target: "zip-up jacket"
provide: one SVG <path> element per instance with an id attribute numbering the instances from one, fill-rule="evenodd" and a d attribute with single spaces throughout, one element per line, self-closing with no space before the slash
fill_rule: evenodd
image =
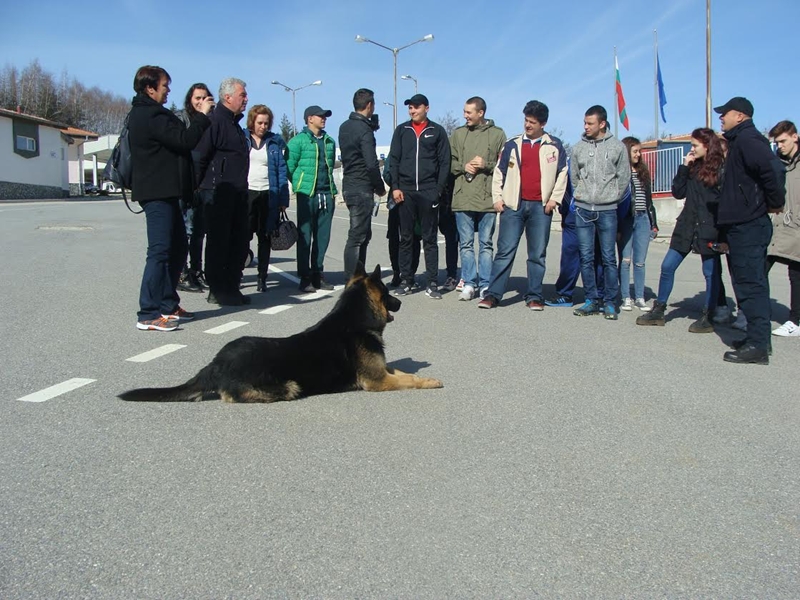
<path id="1" fill-rule="evenodd" d="M 658 229 L 656 208 L 655 208 L 652 197 L 652 184 L 649 178 L 645 180 L 640 179 L 640 182 L 643 187 L 645 195 L 646 209 L 650 223 L 651 228 Z M 635 189 L 632 175 L 630 181 L 631 200 L 629 210 L 627 214 L 629 218 L 635 217 L 636 212 Z"/>
<path id="2" fill-rule="evenodd" d="M 560 205 L 564 199 L 568 187 L 569 169 L 566 152 L 560 139 L 544 132 L 539 153 L 541 176 L 542 201 L 544 205 L 553 199 Z M 522 144 L 525 136 L 521 134 L 507 141 L 503 147 L 494 174 L 492 185 L 493 202 L 502 201 L 509 209 L 516 210 L 520 202 Z M 565 197 L 569 203 L 570 197 Z"/>
<path id="3" fill-rule="evenodd" d="M 179 117 L 146 95 L 138 94 L 133 100 L 128 123 L 133 167 L 132 200 L 140 202 L 157 199 L 182 198 L 186 201 L 191 201 L 194 185 L 191 175 L 191 151 L 198 143 L 209 126 L 209 119 L 201 113 L 196 114 L 187 128 Z"/>
<path id="4" fill-rule="evenodd" d="M 610 210 L 618 204 L 625 194 L 630 183 L 631 175 L 628 151 L 624 144 L 607 131 L 603 138 L 594 140 L 583 135 L 581 140 L 573 148 L 570 173 L 574 190 L 575 205 L 586 210 Z"/>
<path id="5" fill-rule="evenodd" d="M 279 221 L 279 207 L 289 207 L 290 199 L 287 168 L 285 157 L 286 144 L 279 134 L 269 131 L 263 138 L 265 142 L 262 150 L 266 152 L 267 157 L 269 185 L 268 204 L 269 208 L 266 226 L 266 231 L 271 232 L 277 229 Z M 249 132 L 245 132 L 249 153 L 252 148 L 253 142 Z"/>
<path id="6" fill-rule="evenodd" d="M 680 165 L 672 183 L 672 195 L 677 199 L 685 199 L 684 207 L 677 218 L 669 247 L 683 254 L 693 251 L 702 255 L 714 255 L 714 251 L 708 248 L 708 242 L 718 242 L 719 236 L 716 224 L 719 202 L 720 190 L 719 186 L 707 187 L 699 180 L 692 176 L 690 166 Z"/>
<path id="7" fill-rule="evenodd" d="M 314 134 L 305 126 L 302 131 L 288 141 L 288 149 L 287 166 L 293 189 L 295 193 L 299 193 L 309 196 L 315 194 L 316 188 L 318 167 L 322 159 L 328 174 L 332 195 L 337 194 L 333 174 L 333 169 L 335 162 L 335 142 L 324 130 L 320 131 L 324 141 L 325 153 L 324 157 L 319 157 L 319 145 Z"/>
<path id="8" fill-rule="evenodd" d="M 767 140 L 756 128 L 751 118 L 747 119 L 729 131 L 725 132 L 724 136 L 728 141 L 728 148 L 718 214 L 718 225 L 725 225 L 745 223 L 765 215 L 769 208 L 783 208 L 785 201 L 785 169 L 772 151 Z"/>
<path id="9" fill-rule="evenodd" d="M 772 241 L 768 251 L 768 255 L 779 257 L 800 262 L 800 150 L 790 159 L 780 156 L 782 162 L 786 165 L 785 186 L 786 192 L 783 212 L 771 215 L 774 227 Z"/>
<path id="10" fill-rule="evenodd" d="M 385 190 L 377 157 L 374 130 L 370 120 L 359 112 L 351 112 L 348 120 L 341 124 L 338 137 L 340 148 L 343 171 L 342 189 L 343 193 L 362 191 L 383 195 Z"/>
<path id="11" fill-rule="evenodd" d="M 392 188 L 404 191 L 428 191 L 435 190 L 439 197 L 444 193 L 450 172 L 451 154 L 446 132 L 442 126 L 430 120 L 418 139 L 410 120 L 401 124 L 395 129 L 390 146 L 390 167 Z"/>
<path id="12" fill-rule="evenodd" d="M 196 169 L 200 189 L 213 189 L 223 184 L 228 184 L 237 190 L 244 191 L 248 190 L 249 151 L 245 133 L 238 123 L 242 118 L 242 114 L 236 115 L 220 102 L 209 116 L 211 125 L 204 135 L 194 154 L 197 162 Z"/>
<path id="13" fill-rule="evenodd" d="M 456 129 L 450 137 L 451 163 L 451 173 L 455 177 L 454 181 L 452 207 L 454 211 L 494 212 L 492 197 L 492 180 L 501 150 L 506 139 L 504 131 L 495 125 L 491 119 L 473 127 L 463 126 Z M 476 156 L 484 158 L 485 167 L 476 173 L 471 181 L 466 181 L 464 164 Z"/>

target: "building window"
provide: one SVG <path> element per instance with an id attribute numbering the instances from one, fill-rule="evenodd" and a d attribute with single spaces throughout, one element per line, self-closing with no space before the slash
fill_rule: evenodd
<path id="1" fill-rule="evenodd" d="M 24 136 L 18 135 L 16 138 L 16 146 L 17 150 L 32 152 L 36 152 L 36 140 L 32 138 Z"/>

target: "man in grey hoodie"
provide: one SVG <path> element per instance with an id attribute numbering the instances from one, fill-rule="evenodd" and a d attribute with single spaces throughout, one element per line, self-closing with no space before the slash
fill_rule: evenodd
<path id="1" fill-rule="evenodd" d="M 597 314 L 602 310 L 606 319 L 614 320 L 618 318 L 615 302 L 619 289 L 618 269 L 616 258 L 617 209 L 629 188 L 631 177 L 630 164 L 626 147 L 608 131 L 607 112 L 602 106 L 594 105 L 586 111 L 584 121 L 584 134 L 572 151 L 570 175 L 574 191 L 576 230 L 579 246 L 582 278 L 586 302 L 572 312 L 579 317 Z M 595 245 L 595 235 L 599 237 L 604 276 L 603 299 L 599 295 L 596 284 L 594 259 Z"/>

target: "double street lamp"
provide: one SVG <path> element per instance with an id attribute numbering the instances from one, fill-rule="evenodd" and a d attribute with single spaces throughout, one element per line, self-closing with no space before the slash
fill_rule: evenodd
<path id="1" fill-rule="evenodd" d="M 295 96 L 296 92 L 302 89 L 312 86 L 317 86 L 322 85 L 322 81 L 318 80 L 313 82 L 296 88 L 292 88 L 275 80 L 270 83 L 276 85 L 283 87 L 285 91 L 292 93 L 292 100 L 293 122 L 294 133 L 297 134 L 296 119 L 296 100 Z"/>
<path id="2" fill-rule="evenodd" d="M 412 80 L 414 83 L 414 87 L 415 95 L 418 91 L 418 82 L 416 78 L 411 75 L 403 75 L 402 74 L 401 79 L 406 80 Z"/>
<path id="3" fill-rule="evenodd" d="M 361 43 L 370 43 L 377 46 L 392 52 L 394 61 L 394 69 L 393 80 L 394 84 L 393 107 L 393 125 L 396 129 L 397 123 L 397 56 L 401 50 L 422 42 L 426 42 L 433 41 L 434 37 L 433 34 L 428 34 L 422 38 L 398 48 L 392 48 L 359 35 L 356 36 L 355 41 Z"/>

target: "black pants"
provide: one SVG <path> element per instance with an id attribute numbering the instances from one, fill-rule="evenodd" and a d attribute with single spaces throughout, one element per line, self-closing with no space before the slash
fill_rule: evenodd
<path id="1" fill-rule="evenodd" d="M 767 349 L 770 342 L 770 293 L 767 272 L 767 249 L 772 238 L 773 227 L 769 216 L 765 215 L 749 222 L 726 226 L 725 231 L 729 246 L 729 262 L 734 290 L 738 304 L 747 319 L 747 342 L 758 348 Z"/>
<path id="2" fill-rule="evenodd" d="M 415 222 L 419 219 L 421 226 L 421 235 L 425 258 L 427 285 L 438 285 L 438 208 L 439 196 L 436 189 L 421 191 L 404 191 L 405 200 L 395 208 L 400 211 L 400 235 L 399 260 L 401 276 L 406 283 L 412 282 L 414 276 L 412 252 Z"/>
<path id="3" fill-rule="evenodd" d="M 258 273 L 260 278 L 266 277 L 268 273 L 271 250 L 271 243 L 270 234 L 267 230 L 267 224 L 275 221 L 275 217 L 270 215 L 269 202 L 270 190 L 258 191 L 248 190 L 248 214 L 250 237 L 251 241 L 254 234 L 257 238 L 257 249 Z"/>
<path id="4" fill-rule="evenodd" d="M 349 221 L 350 225 L 344 249 L 343 259 L 345 282 L 351 278 L 359 261 L 367 268 L 366 260 L 368 246 L 372 236 L 371 226 L 372 216 L 375 204 L 373 192 L 369 190 L 353 191 L 344 192 L 344 200 L 349 212 Z"/>
<path id="5" fill-rule="evenodd" d="M 776 262 L 787 265 L 790 284 L 790 312 L 789 319 L 796 325 L 800 325 L 800 262 L 780 257 L 772 256 L 768 256 L 767 263 L 767 271 L 768 273 Z"/>
<path id="6" fill-rule="evenodd" d="M 237 294 L 243 271 L 243 266 L 247 256 L 249 242 L 248 203 L 247 190 L 239 190 L 228 184 L 221 184 L 213 190 L 202 190 L 206 228 L 205 275 L 212 293 L 222 293 Z"/>
<path id="7" fill-rule="evenodd" d="M 458 279 L 457 274 L 459 254 L 459 239 L 455 215 L 452 211 L 449 206 L 440 205 L 438 230 L 445 237 L 445 255 L 447 278 Z"/>
<path id="8" fill-rule="evenodd" d="M 391 266 L 394 274 L 399 276 L 400 272 L 399 252 L 400 240 L 400 220 L 399 211 L 395 205 L 389 212 L 387 226 L 387 234 L 389 253 Z M 416 274 L 419 264 L 421 249 L 421 238 L 415 231 L 412 247 L 412 264 L 411 268 L 412 274 Z"/>

